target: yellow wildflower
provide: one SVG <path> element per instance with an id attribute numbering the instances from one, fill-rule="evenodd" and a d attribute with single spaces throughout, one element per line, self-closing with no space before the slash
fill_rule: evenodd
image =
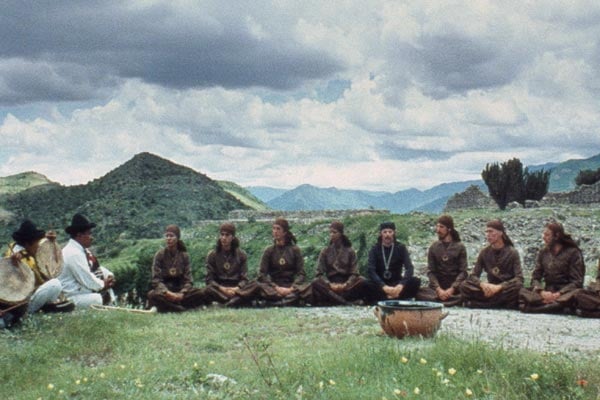
<path id="1" fill-rule="evenodd" d="M 449 370 L 448 368 L 448 373 L 452 376 L 456 374 L 457 371 L 455 370 L 457 369 L 451 368 Z"/>
<path id="2" fill-rule="evenodd" d="M 415 389 L 413 391 L 415 395 L 419 395 L 420 394 L 420 390 L 419 387 L 415 387 Z"/>
<path id="3" fill-rule="evenodd" d="M 420 364 L 424 365 L 427 364 L 427 360 L 423 358 L 422 358 L 419 360 Z"/>
<path id="4" fill-rule="evenodd" d="M 79 385 L 81 382 L 78 378 L 75 382 L 76 385 Z"/>
<path id="5" fill-rule="evenodd" d="M 100 374 L 100 378 L 105 378 L 105 374 L 103 372 L 101 373 Z"/>
<path id="6" fill-rule="evenodd" d="M 471 395 L 472 397 L 473 393 L 468 387 L 465 391 L 465 395 L 470 397 Z"/>
<path id="7" fill-rule="evenodd" d="M 403 356 L 402 358 L 401 356 L 401 362 L 404 363 L 408 363 L 409 360 L 407 360 L 409 359 Z"/>
<path id="8" fill-rule="evenodd" d="M 334 385 L 337 383 L 333 380 L 331 378 L 329 381 L 329 384 L 333 386 Z"/>
<path id="9" fill-rule="evenodd" d="M 531 380 L 535 381 L 539 379 L 539 375 L 536 373 L 534 373 L 530 375 Z"/>
<path id="10" fill-rule="evenodd" d="M 47 386 L 48 391 L 49 390 L 53 390 L 54 389 L 54 385 L 51 383 L 50 382 Z"/>

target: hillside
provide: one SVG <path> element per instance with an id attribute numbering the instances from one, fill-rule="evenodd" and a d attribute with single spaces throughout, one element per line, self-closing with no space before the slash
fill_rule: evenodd
<path id="1" fill-rule="evenodd" d="M 575 178 L 581 170 L 595 170 L 600 168 L 600 154 L 586 159 L 569 160 L 558 164 L 552 169 L 550 177 L 550 185 L 549 192 L 564 192 L 569 191 L 575 188 Z"/>
<path id="2" fill-rule="evenodd" d="M 242 187 L 235 183 L 227 181 L 217 181 L 218 184 L 227 192 L 233 196 L 238 200 L 250 208 L 256 210 L 266 210 L 270 208 L 267 205 L 257 197 L 253 195 L 250 191 Z"/>
<path id="3" fill-rule="evenodd" d="M 36 172 L 31 171 L 4 177 L 0 177 L 0 195 L 13 194 L 34 187 L 42 185 L 58 185 L 51 181 L 45 176 Z"/>
<path id="4" fill-rule="evenodd" d="M 189 168 L 182 166 L 148 153 L 141 153 L 104 176 L 87 184 L 67 187 L 61 186 L 53 186 L 42 193 L 34 188 L 23 191 L 8 197 L 1 202 L 0 206 L 13 213 L 16 219 L 12 226 L 2 225 L 4 236 L 8 236 L 21 219 L 26 217 L 31 219 L 44 229 L 55 228 L 62 234 L 63 228 L 69 224 L 72 216 L 75 212 L 82 212 L 98 225 L 95 235 L 100 246 L 106 246 L 120 236 L 136 238 L 147 238 L 160 236 L 165 225 L 174 223 L 187 228 L 197 221 L 207 219 L 224 218 L 230 210 L 249 208 L 208 177 Z"/>

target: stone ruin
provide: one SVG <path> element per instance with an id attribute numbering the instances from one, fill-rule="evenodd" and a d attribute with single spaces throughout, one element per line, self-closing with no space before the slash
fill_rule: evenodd
<path id="1" fill-rule="evenodd" d="M 583 206 L 592 205 L 596 205 L 600 203 L 600 181 L 592 185 L 582 185 L 570 192 L 565 192 L 547 193 L 545 197 L 540 201 L 527 200 L 525 203 L 525 208 L 548 207 L 575 205 Z M 497 205 L 491 197 L 483 192 L 477 185 L 471 185 L 465 191 L 456 194 L 450 197 L 447 202 L 444 211 L 449 212 L 457 210 L 474 209 L 497 209 Z M 520 208 L 522 207 L 519 203 L 507 205 L 507 208 Z"/>

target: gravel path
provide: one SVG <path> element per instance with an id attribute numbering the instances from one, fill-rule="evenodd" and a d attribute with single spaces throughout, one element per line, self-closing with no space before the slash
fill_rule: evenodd
<path id="1" fill-rule="evenodd" d="M 495 346 L 499 346 L 507 348 L 518 348 L 544 352 L 568 354 L 574 356 L 596 357 L 600 359 L 600 319 L 589 319 L 566 315 L 532 314 L 524 314 L 517 311 L 469 309 L 452 307 L 444 309 L 450 313 L 442 322 L 441 327 L 437 334 L 444 333 L 468 340 L 480 340 Z M 298 309 L 298 314 L 309 314 L 315 317 L 328 316 L 336 316 L 340 318 L 355 320 L 372 319 L 374 324 L 378 324 L 371 307 L 330 307 L 326 308 Z"/>

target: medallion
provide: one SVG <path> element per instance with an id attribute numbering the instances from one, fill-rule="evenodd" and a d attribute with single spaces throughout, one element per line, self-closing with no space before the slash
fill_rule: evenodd
<path id="1" fill-rule="evenodd" d="M 447 262 L 449 259 L 448 255 L 446 254 L 445 253 L 442 257 L 442 260 L 445 262 Z"/>
<path id="2" fill-rule="evenodd" d="M 500 269 L 499 267 L 495 267 L 492 269 L 492 273 L 497 276 L 500 274 Z"/>
<path id="3" fill-rule="evenodd" d="M 385 270 L 383 275 L 384 279 L 389 279 L 393 276 L 392 275 L 391 271 L 387 270 Z"/>
<path id="4" fill-rule="evenodd" d="M 175 268 L 170 268 L 169 271 L 169 275 L 172 276 L 176 276 L 177 274 L 177 269 Z"/>
<path id="5" fill-rule="evenodd" d="M 223 268 L 227 271 L 229 271 L 231 267 L 231 266 L 229 262 L 225 262 L 223 266 Z"/>
<path id="6" fill-rule="evenodd" d="M 282 266 L 286 264 L 286 262 L 285 258 L 281 257 L 279 260 L 279 265 Z"/>

